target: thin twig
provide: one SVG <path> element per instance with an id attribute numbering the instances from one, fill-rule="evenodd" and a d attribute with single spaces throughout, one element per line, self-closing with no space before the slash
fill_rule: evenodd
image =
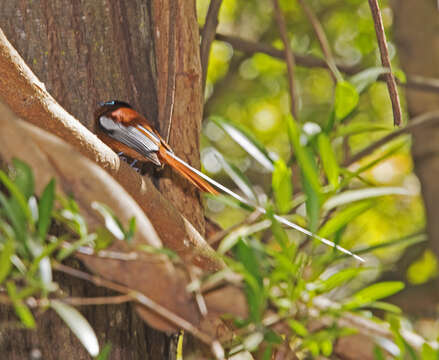
<path id="1" fill-rule="evenodd" d="M 293 53 L 291 47 L 288 35 L 285 19 L 281 10 L 279 4 L 278 0 L 272 0 L 274 9 L 274 11 L 280 34 L 282 40 L 284 45 L 284 51 L 287 67 L 288 79 L 290 94 L 291 108 L 291 112 L 293 117 L 297 118 L 297 103 L 295 85 L 294 69 L 295 65 L 295 61 Z"/>
<path id="2" fill-rule="evenodd" d="M 204 90 L 205 88 L 210 51 L 211 45 L 215 37 L 216 31 L 218 24 L 218 16 L 222 2 L 222 0 L 211 0 L 206 17 L 205 24 L 202 30 L 201 36 L 202 36 L 200 49 L 200 53 L 202 72 L 202 89 Z"/>
<path id="3" fill-rule="evenodd" d="M 439 111 L 426 113 L 416 117 L 409 121 L 408 125 L 393 132 L 385 136 L 377 141 L 373 143 L 350 158 L 345 161 L 343 165 L 346 167 L 356 162 L 366 156 L 374 152 L 374 151 L 387 143 L 397 137 L 404 134 L 413 132 L 415 130 L 422 127 L 429 126 L 439 121 L 439 112 Z"/>
<path id="4" fill-rule="evenodd" d="M 59 263 L 54 264 L 54 269 L 74 277 L 88 281 L 98 286 L 107 288 L 127 295 L 136 301 L 177 326 L 191 333 L 205 344 L 212 345 L 213 340 L 209 336 L 202 332 L 188 321 L 175 314 L 154 301 L 145 295 L 135 290 L 108 280 L 72 268 Z"/>
<path id="5" fill-rule="evenodd" d="M 254 211 L 248 215 L 244 220 L 225 229 L 216 233 L 208 239 L 207 240 L 207 241 L 211 246 L 215 244 L 233 231 L 242 226 L 250 224 L 256 221 L 261 217 L 261 213 L 257 211 Z"/>
<path id="6" fill-rule="evenodd" d="M 392 105 L 393 112 L 394 118 L 394 125 L 398 126 L 401 124 L 402 116 L 401 106 L 396 83 L 394 75 L 392 72 L 391 66 L 385 34 L 384 29 L 383 23 L 377 0 L 368 0 L 374 22 L 376 34 L 378 42 L 380 52 L 381 60 L 383 66 L 389 69 L 388 73 L 384 74 L 386 81 Z"/>
<path id="7" fill-rule="evenodd" d="M 299 0 L 299 2 L 310 22 L 313 28 L 317 38 L 319 42 L 327 64 L 332 76 L 335 81 L 339 81 L 343 80 L 342 76 L 337 68 L 334 57 L 331 50 L 329 43 L 323 28 L 320 22 L 317 17 L 312 10 L 310 6 L 303 0 Z"/>
<path id="8" fill-rule="evenodd" d="M 175 40 L 176 22 L 178 10 L 177 3 L 171 0 L 169 11 L 168 45 L 168 57 L 167 76 L 166 95 L 166 99 L 165 106 L 163 112 L 163 117 L 160 123 L 164 125 L 166 120 L 168 123 L 166 129 L 165 136 L 166 142 L 170 143 L 169 142 L 170 134 L 171 130 L 176 88 L 176 70 L 175 57 L 176 47 L 175 49 L 176 42 Z"/>
<path id="9" fill-rule="evenodd" d="M 250 55 L 257 53 L 263 53 L 278 59 L 285 61 L 285 52 L 267 44 L 248 40 L 238 37 L 216 33 L 216 37 L 217 40 L 229 43 L 234 49 Z M 423 77 L 416 75 L 407 75 L 407 80 L 405 83 L 397 80 L 398 85 L 422 91 L 434 92 L 439 93 L 439 79 Z M 319 67 L 328 67 L 328 64 L 322 59 L 313 56 L 296 54 L 295 52 L 294 56 L 296 65 L 310 68 Z M 336 61 L 336 67 L 342 72 L 348 75 L 354 75 L 363 70 L 360 67 L 343 64 Z M 385 80 L 383 74 L 378 80 Z"/>
<path id="10" fill-rule="evenodd" d="M 97 305 L 103 305 L 108 304 L 112 305 L 124 303 L 133 301 L 132 296 L 128 295 L 121 295 L 117 296 L 97 297 L 88 298 L 80 297 L 70 297 L 58 299 L 57 300 L 61 301 L 61 302 L 76 306 Z"/>

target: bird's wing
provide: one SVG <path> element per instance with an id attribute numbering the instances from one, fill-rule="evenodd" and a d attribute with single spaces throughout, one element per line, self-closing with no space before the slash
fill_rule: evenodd
<path id="1" fill-rule="evenodd" d="M 136 151 L 158 166 L 162 165 L 157 155 L 160 143 L 157 139 L 155 135 L 151 135 L 140 126 L 127 126 L 115 121 L 111 118 L 106 116 L 100 116 L 99 121 L 100 125 L 108 136 L 122 143 Z"/>

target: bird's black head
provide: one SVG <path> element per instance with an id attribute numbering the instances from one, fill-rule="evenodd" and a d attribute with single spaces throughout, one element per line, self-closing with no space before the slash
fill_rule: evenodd
<path id="1" fill-rule="evenodd" d="M 95 119 L 97 119 L 103 115 L 109 112 L 111 112 L 118 109 L 124 107 L 131 108 L 133 107 L 129 104 L 123 101 L 117 100 L 110 100 L 112 101 L 107 101 L 98 103 L 98 107 L 95 111 Z"/>

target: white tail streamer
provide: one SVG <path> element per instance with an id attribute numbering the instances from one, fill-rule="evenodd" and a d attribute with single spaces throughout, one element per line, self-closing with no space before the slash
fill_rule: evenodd
<path id="1" fill-rule="evenodd" d="M 237 194 L 221 184 L 204 174 L 200 171 L 191 166 L 184 161 L 178 157 L 171 151 L 167 151 L 168 154 L 177 161 L 188 168 L 215 187 L 239 201 L 253 208 L 261 213 L 266 214 L 266 209 L 252 203 L 248 200 Z M 331 241 L 316 234 L 315 234 L 299 225 L 288 220 L 278 215 L 274 214 L 274 218 L 279 222 L 302 233 L 306 235 L 314 238 L 318 240 L 324 244 L 334 248 L 350 256 L 354 257 L 357 261 L 366 262 L 363 258 L 340 246 Z"/>

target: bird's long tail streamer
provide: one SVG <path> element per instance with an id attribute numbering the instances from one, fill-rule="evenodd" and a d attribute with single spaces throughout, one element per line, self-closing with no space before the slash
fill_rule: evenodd
<path id="1" fill-rule="evenodd" d="M 191 166 L 184 161 L 178 157 L 171 151 L 166 151 L 168 155 L 179 163 L 186 167 L 192 171 L 206 181 L 220 190 L 236 199 L 237 200 L 253 208 L 263 214 L 266 214 L 266 209 L 254 204 L 250 201 L 237 194 L 221 184 L 204 174 L 200 171 Z M 354 257 L 357 261 L 366 262 L 363 258 L 340 246 L 331 241 L 316 234 L 315 234 L 299 225 L 288 220 L 276 214 L 272 215 L 278 222 L 296 230 L 306 235 L 314 238 L 318 240 L 324 244 L 334 248 L 350 256 Z"/>

